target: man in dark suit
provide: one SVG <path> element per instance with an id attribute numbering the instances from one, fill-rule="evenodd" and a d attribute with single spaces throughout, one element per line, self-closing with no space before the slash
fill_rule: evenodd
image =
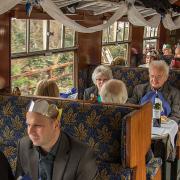
<path id="1" fill-rule="evenodd" d="M 18 145 L 18 155 L 17 162 L 16 177 L 22 176 L 26 176 L 33 180 L 75 180 L 73 179 L 82 180 L 88 180 L 95 179 L 97 171 L 94 154 L 87 147 L 71 137 L 62 131 L 61 130 L 59 124 L 60 119 L 62 110 L 59 110 L 54 104 L 50 104 L 44 100 L 38 100 L 31 103 L 29 110 L 26 115 L 27 130 L 28 136 L 21 139 Z"/>

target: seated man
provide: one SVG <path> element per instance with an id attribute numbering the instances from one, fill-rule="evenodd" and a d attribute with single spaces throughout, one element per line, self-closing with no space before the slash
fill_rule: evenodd
<path id="1" fill-rule="evenodd" d="M 159 60 L 161 61 L 153 61 L 150 63 L 149 70 L 149 82 L 144 84 L 137 85 L 134 89 L 132 97 L 128 99 L 128 102 L 131 103 L 138 104 L 142 104 L 150 100 L 154 104 L 155 97 L 157 92 L 162 102 L 162 107 L 163 111 L 161 113 L 162 116 L 166 116 L 174 120 L 178 123 L 180 120 L 180 91 L 174 87 L 171 86 L 167 81 L 169 74 L 169 68 L 165 61 Z"/>
<path id="2" fill-rule="evenodd" d="M 119 103 L 123 104 L 126 103 L 128 96 L 126 86 L 123 82 L 124 81 L 113 79 L 111 79 L 104 83 L 101 89 L 100 94 L 102 101 L 102 102 L 107 103 Z"/>
<path id="3" fill-rule="evenodd" d="M 28 177 L 29 179 L 36 180 L 40 179 L 43 180 L 61 180 L 59 179 L 68 180 L 74 179 L 81 180 L 90 180 L 95 178 L 97 169 L 96 167 L 95 158 L 92 152 L 87 147 L 71 137 L 65 133 L 60 129 L 60 121 L 62 110 L 60 110 L 53 104 L 49 103 L 45 100 L 38 100 L 31 103 L 29 110 L 26 115 L 27 130 L 28 136 L 21 139 L 18 145 L 17 167 L 16 170 L 16 179 L 20 176 Z"/>

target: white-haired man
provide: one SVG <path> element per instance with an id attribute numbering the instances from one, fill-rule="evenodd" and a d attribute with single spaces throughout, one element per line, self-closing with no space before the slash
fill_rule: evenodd
<path id="1" fill-rule="evenodd" d="M 123 82 L 123 81 L 115 79 L 112 79 L 104 83 L 101 89 L 100 94 L 102 101 L 102 102 L 107 103 L 116 103 L 120 104 L 119 103 L 123 104 L 126 103 L 128 96 L 126 86 Z"/>
<path id="2" fill-rule="evenodd" d="M 16 176 L 17 178 L 21 176 L 26 177 L 33 180 L 68 180 L 75 179 L 80 180 L 84 179 L 89 180 L 94 179 L 96 175 L 96 167 L 95 158 L 92 152 L 87 147 L 71 137 L 65 133 L 60 129 L 60 125 L 61 111 L 53 104 L 51 104 L 45 100 L 38 100 L 31 103 L 29 110 L 26 115 L 27 130 L 28 136 L 21 139 L 18 145 L 18 152 L 17 161 Z"/>
<path id="3" fill-rule="evenodd" d="M 136 104 L 141 104 L 147 101 L 152 101 L 152 103 L 154 103 L 155 97 L 157 92 L 162 102 L 163 110 L 161 114 L 161 115 L 166 116 L 178 122 L 180 121 L 180 91 L 174 87 L 169 84 L 168 80 L 169 72 L 169 68 L 165 61 L 161 60 L 159 61 L 152 61 L 149 66 L 149 82 L 144 84 L 137 85 L 134 89 L 132 97 L 128 99 L 128 102 Z"/>

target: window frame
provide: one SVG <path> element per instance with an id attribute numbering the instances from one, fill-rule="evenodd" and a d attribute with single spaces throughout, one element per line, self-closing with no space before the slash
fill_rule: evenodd
<path id="1" fill-rule="evenodd" d="M 123 44 L 127 44 L 127 65 L 129 61 L 129 52 L 131 41 L 131 30 L 132 26 L 130 22 L 125 21 L 121 21 L 119 20 L 115 22 L 116 24 L 116 34 L 115 41 L 109 41 L 109 36 L 110 30 L 109 26 L 108 29 L 104 29 L 107 31 L 107 42 L 103 42 L 103 30 L 102 33 L 102 48 L 108 46 L 115 46 Z M 118 28 L 118 24 L 119 22 L 124 23 L 123 30 L 123 40 L 119 41 L 121 40 L 116 40 L 118 39 L 117 36 L 118 38 L 117 34 L 119 33 Z M 125 29 L 127 28 L 125 24 L 126 23 L 130 24 L 129 25 L 128 36 L 128 40 L 125 40 Z M 101 59 L 101 63 L 104 64 L 110 64 L 102 61 L 102 57 Z"/>
<path id="2" fill-rule="evenodd" d="M 62 67 L 65 66 L 65 67 L 69 66 L 73 66 L 72 69 L 72 85 L 75 86 L 76 86 L 75 75 L 74 69 L 75 70 L 74 64 L 75 66 L 76 52 L 78 48 L 76 41 L 76 36 L 77 34 L 74 30 L 73 37 L 73 46 L 71 47 L 64 47 L 66 39 L 65 38 L 65 28 L 67 28 L 63 25 L 63 36 L 62 43 L 63 41 L 62 47 L 55 49 L 57 48 L 50 49 L 50 44 L 49 42 L 50 36 L 46 34 L 49 32 L 51 32 L 50 27 L 50 21 L 54 19 L 38 19 L 34 18 L 31 20 L 46 20 L 46 32 L 45 30 L 46 36 L 46 48 L 45 50 L 35 51 L 30 51 L 30 20 L 32 19 L 25 19 L 26 20 L 26 22 L 25 29 L 26 27 L 25 36 L 25 52 L 11 53 L 10 55 L 11 61 L 21 59 L 21 58 L 25 60 L 26 60 L 26 58 L 42 56 L 51 56 L 56 54 L 72 52 L 74 57 L 72 61 L 70 62 L 62 63 Z M 56 78 L 52 78 L 55 80 L 62 79 L 59 77 L 54 77 Z M 35 75 L 38 73 L 35 73 L 31 75 Z M 23 19 L 25 18 L 18 18 L 19 19 Z M 54 71 L 58 68 L 55 68 Z M 12 29 L 12 25 L 11 23 L 11 27 Z M 46 72 L 45 70 L 42 72 Z M 58 67 L 61 66 L 60 64 Z M 19 76 L 18 73 L 17 76 Z M 67 77 L 69 77 L 68 75 Z M 11 22 L 12 24 L 12 21 Z M 12 76 L 11 77 L 12 79 Z"/>
<path id="3" fill-rule="evenodd" d="M 155 50 L 156 49 L 157 49 L 158 42 L 159 38 L 159 27 L 156 28 L 158 29 L 155 28 L 147 26 L 144 27 L 143 42 L 143 49 L 147 48 L 144 46 L 146 45 L 145 41 L 156 40 Z M 146 28 L 150 28 L 150 30 L 151 32 L 153 28 L 154 29 L 155 29 L 157 30 L 154 30 L 154 35 L 152 36 L 151 37 L 151 33 L 150 31 L 150 35 L 149 37 L 145 36 L 147 30 L 146 29 Z M 155 32 L 156 32 L 157 35 L 155 35 Z"/>
<path id="4" fill-rule="evenodd" d="M 26 50 L 25 52 L 11 53 L 11 59 L 23 58 L 37 56 L 43 55 L 46 56 L 58 53 L 60 53 L 72 51 L 76 51 L 78 49 L 76 41 L 76 32 L 74 32 L 74 46 L 70 47 L 64 47 L 65 41 L 65 28 L 66 28 L 63 24 L 63 33 L 62 38 L 63 36 L 62 44 L 62 48 L 52 49 L 49 48 L 49 37 L 50 36 L 46 35 L 46 48 L 45 50 L 35 51 L 30 51 L 30 20 L 32 19 L 26 19 Z M 51 19 L 49 20 L 45 20 L 47 21 L 46 34 L 47 34 L 50 29 L 50 23 Z M 41 19 L 36 19 L 39 20 L 43 20 Z M 34 20 L 33 18 L 32 20 Z M 12 24 L 12 21 L 11 22 Z"/>

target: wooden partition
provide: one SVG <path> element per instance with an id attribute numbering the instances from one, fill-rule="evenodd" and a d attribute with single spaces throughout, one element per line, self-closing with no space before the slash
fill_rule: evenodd
<path id="1" fill-rule="evenodd" d="M 136 106 L 137 109 L 140 109 L 135 112 L 133 112 L 133 115 L 129 117 L 129 120 L 127 126 L 127 151 L 127 163 L 129 163 L 129 167 L 133 167 L 137 165 L 135 177 L 135 179 L 140 180 L 145 180 L 146 178 L 146 172 L 145 157 L 151 145 L 151 132 L 152 112 L 152 105 L 153 104 L 149 103 L 142 106 L 140 107 Z"/>

